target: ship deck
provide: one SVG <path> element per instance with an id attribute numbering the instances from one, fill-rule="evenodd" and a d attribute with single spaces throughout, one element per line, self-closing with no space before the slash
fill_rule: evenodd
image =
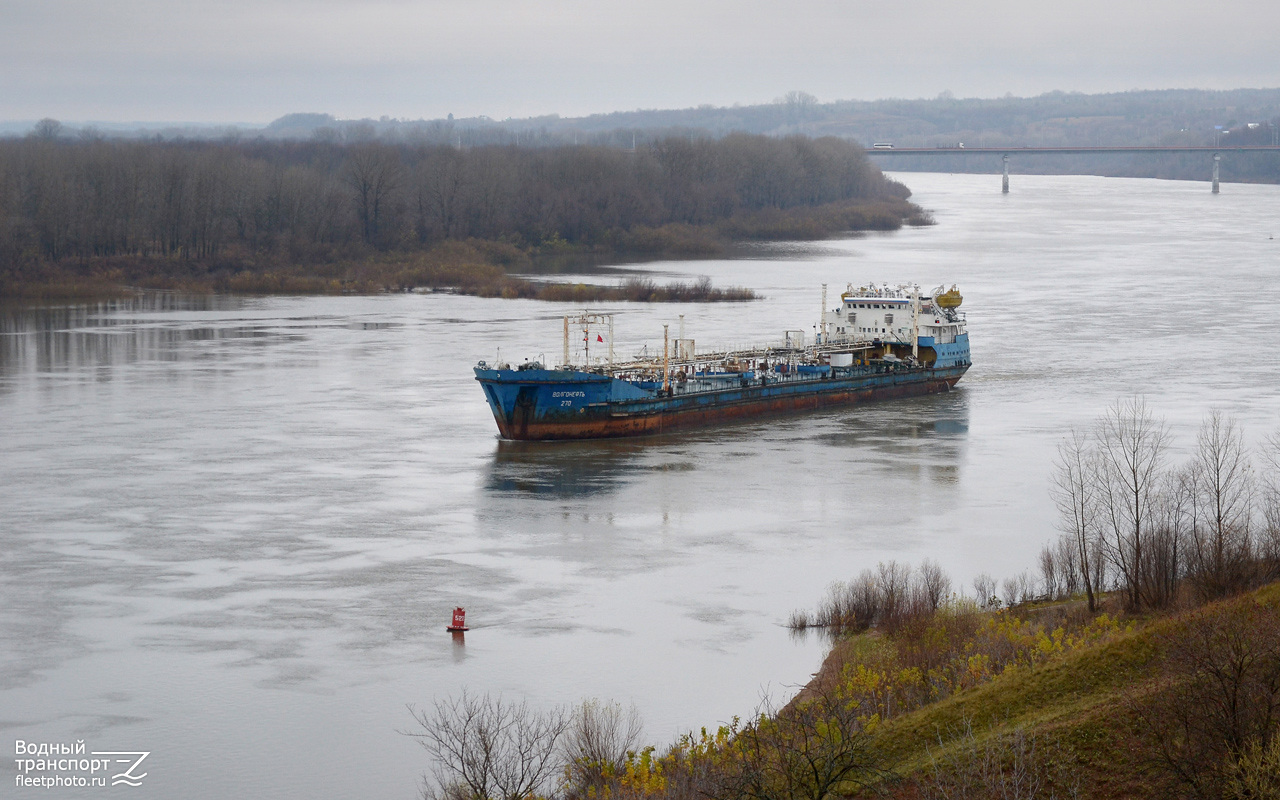
<path id="1" fill-rule="evenodd" d="M 924 367 L 901 365 L 874 364 L 862 366 L 842 367 L 795 367 L 783 372 L 772 370 L 748 370 L 740 372 L 729 372 L 697 373 L 682 380 L 673 380 L 668 383 L 672 397 L 718 393 L 733 389 L 748 388 L 758 386 L 778 386 L 809 383 L 818 384 L 824 381 L 891 373 L 924 372 Z M 661 391 L 662 380 L 628 380 L 642 389 Z"/>

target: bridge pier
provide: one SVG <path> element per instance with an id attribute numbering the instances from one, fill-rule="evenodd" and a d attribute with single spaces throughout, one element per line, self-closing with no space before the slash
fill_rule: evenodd
<path id="1" fill-rule="evenodd" d="M 1002 191 L 1003 194 L 1009 194 L 1009 156 L 1005 153 L 1003 156 L 1003 168 Z M 1215 165 L 1215 188 L 1216 186 L 1216 163 Z"/>
<path id="2" fill-rule="evenodd" d="M 1212 194 L 1219 194 L 1220 162 L 1221 158 L 1219 153 L 1214 153 L 1213 157 L 1212 180 Z"/>

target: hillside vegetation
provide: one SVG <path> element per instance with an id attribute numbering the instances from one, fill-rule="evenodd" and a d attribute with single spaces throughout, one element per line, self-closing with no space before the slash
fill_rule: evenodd
<path id="1" fill-rule="evenodd" d="M 1280 771 L 1268 776 L 1261 768 L 1280 761 L 1280 583 L 1177 615 L 1121 618 L 1087 615 L 1078 604 L 1031 606 L 981 613 L 971 608 L 949 608 L 886 636 L 862 635 L 837 647 L 820 677 L 832 686 L 808 690 L 868 696 L 883 723 L 875 735 L 875 749 L 893 775 L 877 786 L 901 797 L 1260 798 L 1232 782 L 1269 781 L 1270 791 L 1280 791 Z"/>
<path id="2" fill-rule="evenodd" d="M 630 800 L 785 800 L 863 797 L 1042 800 L 1050 798 L 1272 800 L 1280 795 L 1280 581 L 1257 590 L 1177 613 L 1142 615 L 1089 614 L 1082 601 L 983 610 L 970 600 L 904 615 L 896 626 L 840 640 L 817 677 L 785 708 L 763 707 L 747 719 L 687 735 L 665 748 L 641 747 L 639 719 L 618 705 L 589 701 L 572 710 L 539 711 L 491 697 L 463 695 L 414 712 L 416 736 L 436 761 L 425 798 L 626 798 Z"/>
<path id="3" fill-rule="evenodd" d="M 1273 800 L 1280 796 L 1280 433 L 1263 442 L 1259 473 L 1234 421 L 1215 411 L 1205 419 L 1188 463 L 1167 464 L 1168 432 L 1140 399 L 1117 402 L 1088 433 L 1072 433 L 1062 445 L 1053 485 L 1063 516 L 1063 539 L 1042 554 L 1039 580 L 1024 573 L 998 583 L 985 574 L 974 578 L 975 600 L 954 592 L 945 571 L 927 559 L 919 568 L 891 561 L 832 585 L 818 611 L 793 613 L 790 626 L 801 632 L 815 626 L 832 637 L 833 648 L 815 678 L 783 708 L 766 704 L 746 718 L 689 734 L 662 749 L 640 746 L 639 725 L 621 707 L 590 700 L 575 709 L 538 712 L 488 697 L 463 696 L 415 713 L 415 735 L 433 757 L 436 770 L 425 786 L 427 797 L 484 800 L 619 798 L 630 800 L 823 800 L 840 797 L 934 798 Z"/>

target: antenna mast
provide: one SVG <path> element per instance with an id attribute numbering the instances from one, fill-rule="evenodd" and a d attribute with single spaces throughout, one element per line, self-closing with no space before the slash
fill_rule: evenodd
<path id="1" fill-rule="evenodd" d="M 663 392 L 665 393 L 670 389 L 669 370 L 669 326 L 664 323 L 664 344 L 663 367 Z"/>
<path id="2" fill-rule="evenodd" d="M 826 342 L 827 288 L 827 283 L 822 284 L 821 304 L 818 330 L 819 332 L 817 344 L 821 344 Z"/>

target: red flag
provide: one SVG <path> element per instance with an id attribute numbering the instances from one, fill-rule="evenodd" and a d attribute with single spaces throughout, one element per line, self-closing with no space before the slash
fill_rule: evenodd
<path id="1" fill-rule="evenodd" d="M 598 334 L 597 337 L 597 341 L 603 343 L 603 341 L 602 337 Z"/>

